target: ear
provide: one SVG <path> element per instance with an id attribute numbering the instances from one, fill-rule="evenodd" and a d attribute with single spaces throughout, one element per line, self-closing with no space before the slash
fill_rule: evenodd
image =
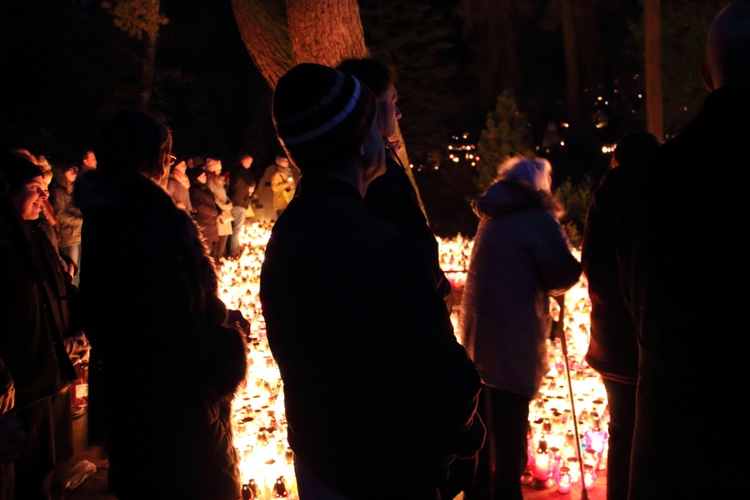
<path id="1" fill-rule="evenodd" d="M 699 68 L 699 74 L 706 88 L 711 92 L 715 89 L 715 84 L 709 67 L 707 62 L 703 61 Z"/>

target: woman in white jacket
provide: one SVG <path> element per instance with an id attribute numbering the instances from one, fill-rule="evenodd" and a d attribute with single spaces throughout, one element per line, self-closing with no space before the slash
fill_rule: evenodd
<path id="1" fill-rule="evenodd" d="M 581 271 L 581 265 L 570 252 L 567 240 L 555 214 L 559 206 L 551 193 L 551 165 L 544 159 L 514 158 L 501 165 L 499 178 L 474 204 L 474 210 L 480 218 L 462 303 L 460 336 L 462 343 L 477 367 L 484 386 L 480 411 L 489 431 L 485 445 L 487 465 L 480 459 L 475 495 L 489 488 L 490 498 L 522 499 L 520 479 L 526 464 L 527 435 L 529 403 L 538 391 L 542 378 L 549 370 L 546 340 L 550 335 L 552 324 L 548 297 L 563 293 L 578 281 Z M 467 491 L 467 498 L 474 496 Z"/>

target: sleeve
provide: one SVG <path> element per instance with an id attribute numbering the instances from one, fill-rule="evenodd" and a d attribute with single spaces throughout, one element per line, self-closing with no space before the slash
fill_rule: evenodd
<path id="1" fill-rule="evenodd" d="M 276 171 L 271 178 L 271 186 L 272 190 L 276 193 L 276 192 L 289 191 L 286 180 L 282 174 Z"/>
<path id="2" fill-rule="evenodd" d="M 381 286 L 387 286 L 388 303 L 394 316 L 389 316 L 398 344 L 398 352 L 394 354 L 403 366 L 409 366 L 409 373 L 404 376 L 415 378 L 414 398 L 422 421 L 432 428 L 438 446 L 448 455 L 471 455 L 481 447 L 484 431 L 480 421 L 475 417 L 479 392 L 481 384 L 477 371 L 464 349 L 456 340 L 448 312 L 442 299 L 435 289 L 429 267 L 418 243 L 409 245 L 402 241 L 395 255 L 387 260 L 390 270 L 382 275 L 390 285 L 381 282 Z"/>
<path id="3" fill-rule="evenodd" d="M 66 201 L 66 197 L 58 195 L 52 196 L 52 203 L 57 220 L 62 224 L 81 227 L 82 222 L 82 217 L 80 211 L 70 203 Z"/>
<path id="4" fill-rule="evenodd" d="M 540 215 L 539 224 L 535 231 L 535 238 L 531 244 L 532 258 L 538 271 L 541 280 L 550 295 L 555 296 L 563 293 L 573 286 L 578 280 L 582 270 L 581 265 L 570 251 L 567 239 L 559 223 L 553 214 L 545 211 Z"/>
<path id="5" fill-rule="evenodd" d="M 206 216 L 210 217 L 214 217 L 218 216 L 219 212 L 214 203 L 210 204 L 205 203 L 200 193 L 196 189 L 191 189 L 189 193 L 190 193 L 190 199 L 193 209 L 197 214 Z"/>

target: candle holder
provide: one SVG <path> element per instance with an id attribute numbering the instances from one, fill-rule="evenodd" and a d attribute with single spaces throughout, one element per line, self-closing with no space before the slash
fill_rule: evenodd
<path id="1" fill-rule="evenodd" d="M 562 466 L 559 470 L 558 485 L 557 491 L 561 494 L 568 494 L 572 491 L 573 479 L 571 473 L 570 468 L 566 466 Z"/>

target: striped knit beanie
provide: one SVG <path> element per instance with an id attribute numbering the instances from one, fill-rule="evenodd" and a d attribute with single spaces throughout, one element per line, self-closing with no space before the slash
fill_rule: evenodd
<path id="1" fill-rule="evenodd" d="M 273 118 L 278 138 L 291 159 L 302 172 L 318 169 L 333 168 L 338 164 L 357 155 L 359 149 L 375 117 L 376 101 L 371 91 L 354 77 L 332 68 L 316 64 L 304 63 L 294 67 L 279 80 L 273 96 Z"/>

